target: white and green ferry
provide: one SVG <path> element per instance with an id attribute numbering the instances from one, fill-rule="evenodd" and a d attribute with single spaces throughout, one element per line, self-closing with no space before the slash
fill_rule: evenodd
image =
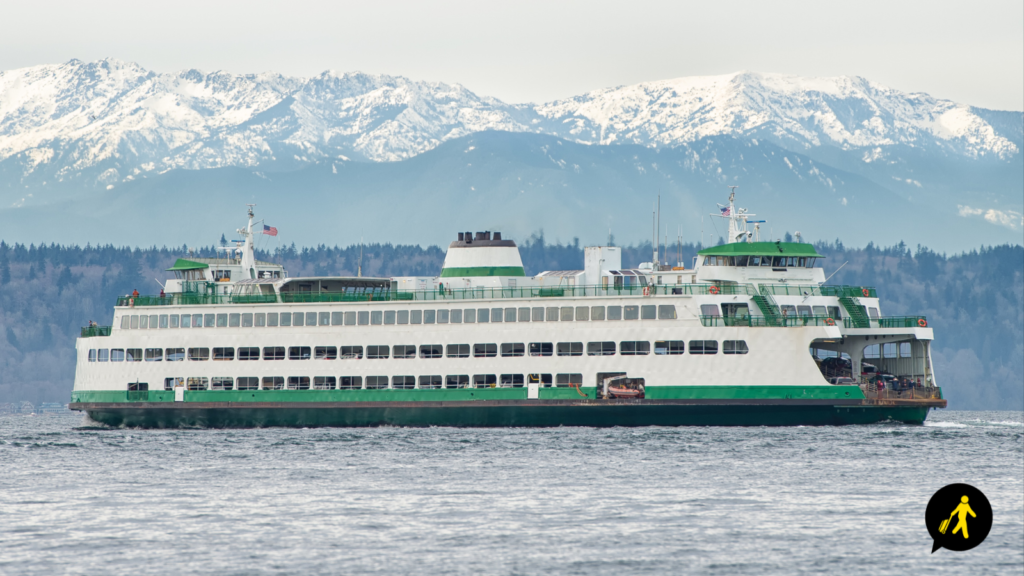
<path id="1" fill-rule="evenodd" d="M 873 287 L 826 285 L 821 256 L 809 243 L 760 242 L 745 210 L 737 210 L 730 196 L 728 243 L 702 250 L 691 268 L 650 263 L 623 270 L 619 247 L 586 247 L 583 269 L 526 276 L 516 244 L 494 232 L 458 233 L 437 277 L 290 277 L 280 265 L 255 260 L 252 207 L 240 242 L 221 258 L 180 258 L 161 296 L 128 296 L 118 299 L 111 326 L 82 328 L 71 408 L 109 425 L 150 427 L 359 426 L 489 426 L 826 425 L 896 421 L 921 424 L 930 408 L 946 407 L 933 373 L 930 349 L 933 333 L 924 316 L 887 317 Z"/>

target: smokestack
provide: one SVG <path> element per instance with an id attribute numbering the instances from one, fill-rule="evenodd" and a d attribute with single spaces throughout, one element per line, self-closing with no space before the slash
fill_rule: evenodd
<path id="1" fill-rule="evenodd" d="M 458 240 L 460 241 L 464 241 L 464 234 L 463 232 L 459 232 L 458 235 Z"/>
<path id="2" fill-rule="evenodd" d="M 494 234 L 493 239 L 496 241 L 500 241 L 501 239 L 501 232 L 494 232 Z"/>

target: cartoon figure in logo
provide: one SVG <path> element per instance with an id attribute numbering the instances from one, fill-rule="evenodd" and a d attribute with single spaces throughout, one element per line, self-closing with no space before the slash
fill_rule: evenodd
<path id="1" fill-rule="evenodd" d="M 944 521 L 940 527 L 940 533 L 945 533 L 954 515 L 958 515 L 958 522 L 951 533 L 955 534 L 960 530 L 965 539 L 969 538 L 968 534 L 966 518 L 969 513 L 974 519 L 978 517 L 968 504 L 969 499 L 966 495 L 961 497 L 961 502 L 950 515 L 948 519 Z"/>

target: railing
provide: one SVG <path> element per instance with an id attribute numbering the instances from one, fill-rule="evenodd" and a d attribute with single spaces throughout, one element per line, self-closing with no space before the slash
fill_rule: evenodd
<path id="1" fill-rule="evenodd" d="M 742 317 L 700 316 L 702 325 L 708 327 L 797 327 L 820 326 L 835 326 L 837 321 L 827 316 L 801 316 L 779 317 L 774 320 L 760 316 Z"/>
<path id="2" fill-rule="evenodd" d="M 917 399 L 921 400 L 936 399 L 941 399 L 941 391 L 940 387 L 930 386 L 908 388 L 900 390 L 887 388 L 880 390 L 873 384 L 861 384 L 860 387 L 866 398 L 873 399 L 893 400 L 902 399 Z"/>
<path id="3" fill-rule="evenodd" d="M 111 334 L 112 326 L 90 326 L 81 328 L 81 338 L 103 336 L 110 336 Z"/>
<path id="4" fill-rule="evenodd" d="M 829 286 L 774 284 L 760 284 L 761 292 L 773 295 L 806 296 L 861 297 L 877 298 L 877 292 L 874 287 L 848 286 Z"/>
<path id="5" fill-rule="evenodd" d="M 882 317 L 875 319 L 870 319 L 870 322 L 877 322 L 879 328 L 923 328 L 928 326 L 928 324 L 926 316 L 894 316 L 892 317 Z M 844 319 L 844 327 L 849 328 L 860 328 L 866 326 L 859 326 L 854 319 L 848 317 Z"/>

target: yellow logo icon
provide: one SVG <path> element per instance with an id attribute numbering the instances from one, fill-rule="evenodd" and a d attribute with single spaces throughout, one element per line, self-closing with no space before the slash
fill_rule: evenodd
<path id="1" fill-rule="evenodd" d="M 969 538 L 966 518 L 968 514 L 976 519 L 976 513 L 968 506 L 969 499 L 966 495 L 961 497 L 961 502 L 953 511 L 947 519 L 943 520 L 939 527 L 939 532 L 945 535 L 954 516 L 958 514 L 958 521 L 952 532 L 953 535 L 960 531 L 965 539 Z"/>

